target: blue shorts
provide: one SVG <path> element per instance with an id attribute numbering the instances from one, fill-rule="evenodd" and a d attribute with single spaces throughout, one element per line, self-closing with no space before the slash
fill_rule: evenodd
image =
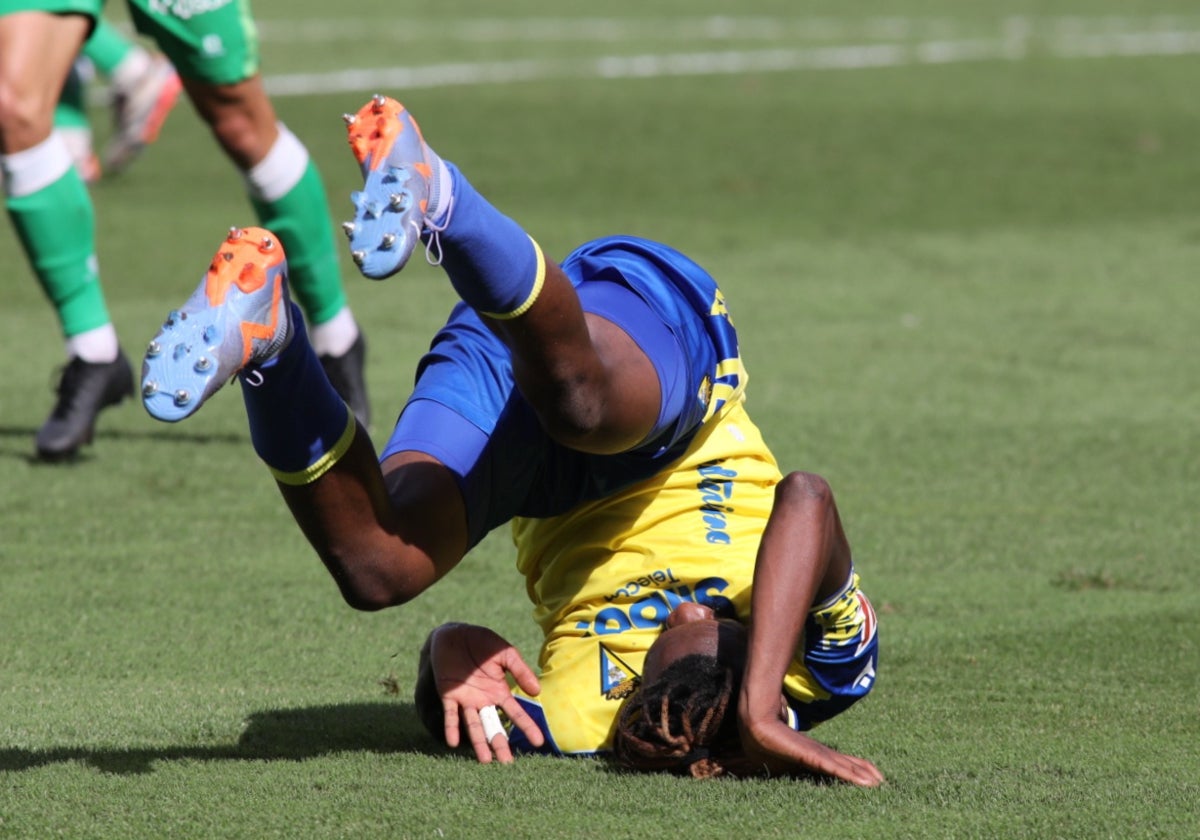
<path id="1" fill-rule="evenodd" d="M 560 514 L 582 502 L 597 499 L 654 474 L 682 454 L 701 423 L 739 390 L 743 381 L 735 334 L 716 282 L 692 260 L 663 245 L 630 237 L 611 237 L 582 245 L 561 264 L 576 289 L 584 310 L 608 319 L 628 333 L 654 363 L 662 391 L 660 416 L 646 441 L 631 451 L 614 455 L 593 455 L 570 449 L 550 439 L 515 384 L 509 351 L 472 310 L 459 303 L 420 362 L 413 393 L 380 457 L 384 459 L 400 451 L 416 450 L 436 457 L 455 474 L 465 499 L 471 547 L 495 527 L 517 516 L 543 518 Z"/>

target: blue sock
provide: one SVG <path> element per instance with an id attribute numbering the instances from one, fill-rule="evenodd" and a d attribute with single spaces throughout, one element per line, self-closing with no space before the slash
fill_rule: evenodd
<path id="1" fill-rule="evenodd" d="M 437 236 L 441 246 L 443 266 L 460 298 L 478 312 L 491 318 L 507 319 L 523 314 L 532 305 L 541 289 L 545 273 L 544 257 L 539 247 L 517 223 L 499 211 L 480 195 L 453 164 L 443 161 L 454 179 L 449 223 L 445 230 L 428 236 Z"/>
<path id="2" fill-rule="evenodd" d="M 329 382 L 315 352 L 308 341 L 302 314 L 296 305 L 292 304 L 294 337 L 277 357 L 261 365 L 248 368 L 238 374 L 249 422 L 251 437 L 255 451 L 281 483 L 296 485 L 310 484 L 331 468 L 350 447 L 356 426 L 353 414 Z"/>

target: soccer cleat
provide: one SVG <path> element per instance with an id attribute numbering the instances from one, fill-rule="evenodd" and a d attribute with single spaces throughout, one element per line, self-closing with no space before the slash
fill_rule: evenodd
<path id="1" fill-rule="evenodd" d="M 334 388 L 351 409 L 364 428 L 369 428 L 369 404 L 364 376 L 366 344 L 361 332 L 347 352 L 339 356 L 321 355 L 319 359 L 325 374 Z"/>
<path id="2" fill-rule="evenodd" d="M 286 259 L 281 245 L 268 230 L 253 227 L 244 229 L 233 228 L 216 253 L 203 280 L 181 309 L 170 312 L 159 333 L 148 344 L 142 368 L 142 399 L 147 411 L 158 420 L 174 422 L 187 418 L 239 371 L 272 358 L 286 345 L 292 336 L 291 305 L 286 284 Z"/>
<path id="3" fill-rule="evenodd" d="M 364 181 L 364 189 L 350 195 L 356 210 L 354 220 L 342 226 L 350 241 L 352 258 L 363 274 L 371 279 L 383 279 L 397 272 L 406 264 L 428 222 L 426 213 L 436 197 L 435 156 L 423 140 L 419 127 L 401 103 L 378 94 L 355 114 L 345 116 L 351 148 L 360 165 Z"/>
<path id="4" fill-rule="evenodd" d="M 89 363 L 77 357 L 71 359 L 64 369 L 57 388 L 58 399 L 50 415 L 36 435 L 37 455 L 44 460 L 60 460 L 74 456 L 81 446 L 92 442 L 97 415 L 105 408 L 117 404 L 133 394 L 133 375 L 128 359 L 120 352 L 112 363 Z"/>
<path id="5" fill-rule="evenodd" d="M 114 133 L 105 151 L 104 166 L 109 172 L 116 173 L 128 166 L 145 147 L 156 140 L 169 113 L 176 103 L 182 89 L 182 83 L 172 64 L 163 56 L 157 56 L 152 59 L 148 70 L 131 85 L 114 91 Z"/>

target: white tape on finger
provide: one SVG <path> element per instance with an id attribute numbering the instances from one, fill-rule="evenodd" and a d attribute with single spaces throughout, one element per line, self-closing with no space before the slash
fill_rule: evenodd
<path id="1" fill-rule="evenodd" d="M 479 710 L 479 714 L 486 741 L 490 744 L 497 735 L 507 737 L 503 726 L 500 720 L 496 707 L 494 705 L 484 707 Z"/>

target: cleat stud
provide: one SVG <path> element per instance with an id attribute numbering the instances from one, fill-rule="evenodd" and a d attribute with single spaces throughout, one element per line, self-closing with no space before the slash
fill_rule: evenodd
<path id="1" fill-rule="evenodd" d="M 273 239 L 269 237 L 264 237 L 261 241 L 259 247 L 260 252 L 269 252 L 274 249 L 275 243 Z"/>
<path id="2" fill-rule="evenodd" d="M 143 397 L 149 397 L 154 395 L 158 391 L 158 387 L 157 383 L 151 380 L 147 380 L 143 385 L 142 392 Z"/>
<path id="3" fill-rule="evenodd" d="M 162 349 L 160 344 L 156 340 L 151 340 L 148 344 L 146 350 L 146 356 L 149 358 L 153 358 L 160 355 Z"/>
<path id="4" fill-rule="evenodd" d="M 217 330 L 215 326 L 211 325 L 205 327 L 202 333 L 202 339 L 207 344 L 212 344 L 217 336 Z"/>
<path id="5" fill-rule="evenodd" d="M 347 126 L 353 126 L 357 121 L 357 117 L 355 114 L 345 113 L 341 116 L 344 122 Z"/>
<path id="6" fill-rule="evenodd" d="M 221 257 L 227 262 L 232 261 L 234 257 L 233 253 L 231 251 L 221 252 Z"/>
<path id="7" fill-rule="evenodd" d="M 366 252 L 361 250 L 356 250 L 351 253 L 352 260 L 356 263 L 355 264 L 361 267 L 366 259 Z"/>
<path id="8" fill-rule="evenodd" d="M 356 231 L 356 227 L 355 223 L 351 221 L 347 221 L 342 224 L 342 229 L 348 238 L 352 238 Z"/>
<path id="9" fill-rule="evenodd" d="M 386 98 L 381 94 L 376 93 L 372 98 L 372 107 L 374 112 L 378 113 L 382 111 L 386 102 Z"/>
<path id="10" fill-rule="evenodd" d="M 180 389 L 175 392 L 174 397 L 174 401 L 175 405 L 181 407 L 187 405 L 191 400 L 191 395 L 186 389 Z"/>
<path id="11" fill-rule="evenodd" d="M 194 370 L 199 373 L 203 373 L 206 372 L 212 368 L 212 362 L 208 357 L 202 356 L 197 361 L 194 366 Z"/>
<path id="12" fill-rule="evenodd" d="M 183 343 L 178 343 L 173 349 L 173 359 L 177 361 L 190 353 L 191 348 Z"/>
<path id="13" fill-rule="evenodd" d="M 394 233 L 386 233 L 381 239 L 380 248 L 384 250 L 390 250 L 395 246 L 397 238 Z"/>
<path id="14" fill-rule="evenodd" d="M 242 236 L 245 231 L 235 226 L 229 229 L 229 233 L 227 239 L 230 242 L 237 242 Z"/>
<path id="15" fill-rule="evenodd" d="M 177 310 L 173 310 L 168 313 L 167 320 L 163 323 L 165 327 L 174 327 L 180 318 L 180 312 Z"/>
<path id="16" fill-rule="evenodd" d="M 389 207 L 395 211 L 401 211 L 405 209 L 408 204 L 408 196 L 404 193 L 394 193 L 390 196 Z"/>

